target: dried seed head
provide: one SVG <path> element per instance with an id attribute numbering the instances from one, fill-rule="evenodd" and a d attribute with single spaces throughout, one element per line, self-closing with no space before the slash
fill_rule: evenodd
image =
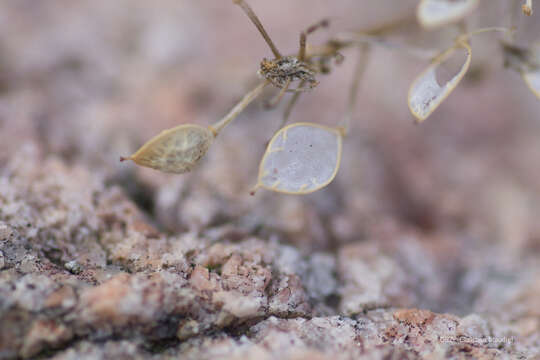
<path id="1" fill-rule="evenodd" d="M 128 160 L 133 160 L 136 164 L 169 173 L 175 173 L 179 174 L 191 171 L 203 157 L 206 153 L 211 144 L 214 137 L 213 133 L 207 128 L 196 125 L 181 125 L 174 128 L 166 130 L 161 133 L 150 140 L 145 144 L 135 153 L 129 157 L 125 158 L 121 158 L 121 161 Z"/>
<path id="2" fill-rule="evenodd" d="M 264 59 L 262 60 L 259 72 L 260 75 L 271 82 L 275 87 L 282 88 L 297 81 L 304 81 L 308 86 L 297 88 L 297 91 L 304 91 L 309 90 L 318 85 L 318 81 L 315 78 L 315 71 L 306 63 L 293 56 L 288 56 L 272 60 Z"/>

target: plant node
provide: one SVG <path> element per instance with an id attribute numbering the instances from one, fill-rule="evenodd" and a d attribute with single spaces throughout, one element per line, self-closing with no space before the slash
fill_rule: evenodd
<path id="1" fill-rule="evenodd" d="M 272 60 L 263 59 L 260 66 L 259 75 L 270 81 L 273 85 L 279 88 L 283 88 L 295 81 L 304 81 L 307 86 L 300 86 L 295 89 L 289 89 L 288 92 L 299 92 L 309 90 L 317 86 L 319 82 L 315 78 L 315 71 L 306 63 L 293 56 L 288 56 Z"/>

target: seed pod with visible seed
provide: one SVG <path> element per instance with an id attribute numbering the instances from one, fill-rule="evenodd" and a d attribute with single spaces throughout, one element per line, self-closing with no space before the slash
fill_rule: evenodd
<path id="1" fill-rule="evenodd" d="M 214 135 L 209 129 L 198 125 L 187 124 L 175 127 L 164 131 L 147 142 L 136 152 L 132 155 L 126 158 L 122 157 L 120 161 L 129 160 L 133 160 L 136 164 L 169 173 L 181 174 L 191 171 L 204 156 L 213 141 Z"/>

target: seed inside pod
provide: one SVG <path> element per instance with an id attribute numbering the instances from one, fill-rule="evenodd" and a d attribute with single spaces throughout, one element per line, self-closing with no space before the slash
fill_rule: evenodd
<path id="1" fill-rule="evenodd" d="M 136 152 L 132 155 L 128 157 L 119 159 L 122 161 L 131 160 L 141 166 L 152 168 L 163 172 L 180 174 L 188 172 L 192 170 L 204 156 L 211 144 L 214 137 L 213 133 L 207 128 L 196 125 L 187 124 L 178 126 L 164 131 L 147 142 Z"/>

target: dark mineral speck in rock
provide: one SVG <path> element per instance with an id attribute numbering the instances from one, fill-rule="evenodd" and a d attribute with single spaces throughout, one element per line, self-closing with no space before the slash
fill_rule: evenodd
<path id="1" fill-rule="evenodd" d="M 64 268 L 74 274 L 78 274 L 82 272 L 82 270 L 83 270 L 81 266 L 75 259 L 64 264 Z"/>

